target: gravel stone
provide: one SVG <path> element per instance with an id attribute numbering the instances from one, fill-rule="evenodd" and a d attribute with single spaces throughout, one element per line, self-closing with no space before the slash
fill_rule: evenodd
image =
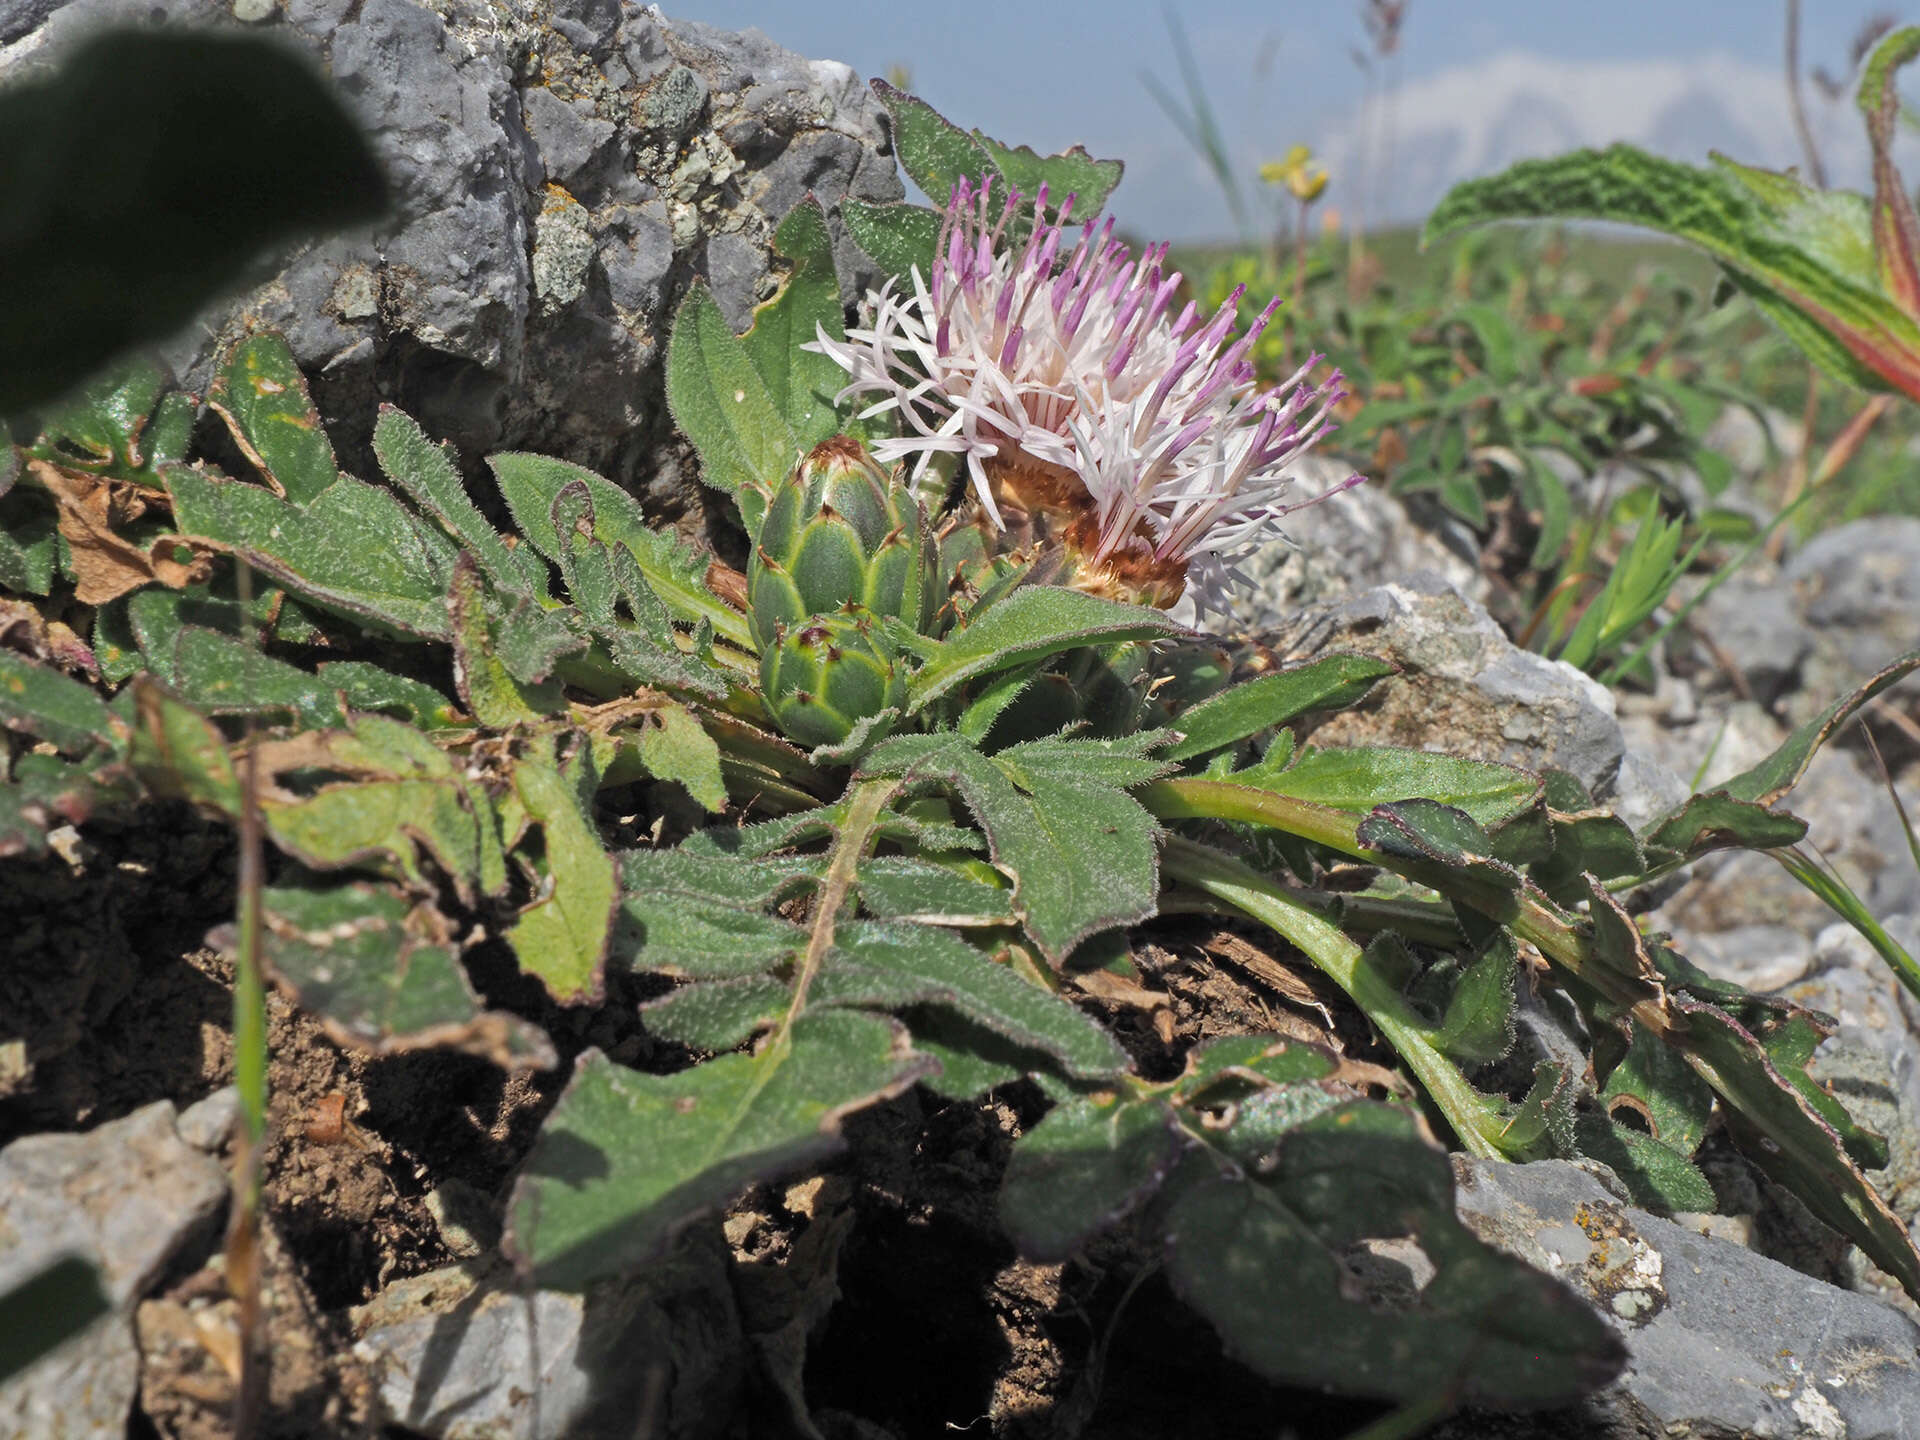
<path id="1" fill-rule="evenodd" d="M 23 1137 L 0 1151 L 0 1291 L 18 1283 L 61 1254 L 77 1254 L 95 1263 L 114 1310 L 0 1386 L 0 1437 L 12 1440 L 63 1440 L 124 1435 L 139 1382 L 139 1358 L 132 1327 L 132 1311 L 173 1258 L 197 1238 L 208 1238 L 228 1192 L 225 1174 L 217 1163 L 182 1139 L 175 1129 L 175 1107 L 160 1100 L 120 1119 L 79 1134 L 50 1133 Z"/>

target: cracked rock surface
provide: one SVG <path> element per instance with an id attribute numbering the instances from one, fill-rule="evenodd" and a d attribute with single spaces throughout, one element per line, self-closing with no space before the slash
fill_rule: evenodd
<path id="1" fill-rule="evenodd" d="M 1591 1404 L 1607 1418 L 1605 1432 L 1625 1438 L 1650 1433 L 1675 1437 L 1753 1436 L 1758 1439 L 1906 1437 L 1920 1414 L 1920 1325 L 1887 1306 L 1812 1279 L 1740 1246 L 1628 1207 L 1584 1169 L 1561 1160 L 1509 1165 L 1455 1156 L 1459 1212 L 1480 1238 L 1557 1276 L 1592 1301 L 1620 1330 L 1633 1358 L 1620 1381 Z"/>

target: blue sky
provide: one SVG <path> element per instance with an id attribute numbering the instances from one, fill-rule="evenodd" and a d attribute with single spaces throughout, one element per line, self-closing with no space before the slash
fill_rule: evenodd
<path id="1" fill-rule="evenodd" d="M 1454 180 L 1523 155 L 1625 138 L 1695 161 L 1714 145 L 1754 162 L 1783 166 L 1797 161 L 1781 83 L 1784 6 L 1772 0 L 1412 0 L 1399 65 L 1401 89 L 1393 183 L 1368 196 L 1369 208 L 1417 216 Z M 1181 94 L 1161 0 L 975 0 L 951 6 L 896 0 L 668 0 L 669 14 L 733 28 L 753 26 L 809 57 L 844 60 L 868 76 L 904 64 L 917 92 L 955 120 L 1046 151 L 1076 142 L 1128 162 L 1128 177 L 1113 203 L 1123 220 L 1143 232 L 1182 240 L 1227 233 L 1231 220 L 1214 184 L 1158 110 L 1139 77 L 1144 69 Z M 1360 160 L 1357 114 L 1364 83 L 1348 52 L 1363 41 L 1356 4 L 1194 0 L 1177 6 L 1221 123 L 1245 168 L 1298 142 L 1312 144 L 1336 164 L 1329 204 L 1351 203 Z M 1812 0 L 1803 6 L 1802 65 L 1841 69 L 1856 28 L 1885 4 Z M 1864 183 L 1859 125 L 1849 106 L 1825 104 L 1806 87 L 1835 178 Z"/>

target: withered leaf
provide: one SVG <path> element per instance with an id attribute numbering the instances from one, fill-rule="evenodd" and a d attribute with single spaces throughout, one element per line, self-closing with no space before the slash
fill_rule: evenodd
<path id="1" fill-rule="evenodd" d="M 58 504 L 58 531 L 68 542 L 77 584 L 76 597 L 81 603 L 99 605 L 156 581 L 177 590 L 210 577 L 211 553 L 176 536 L 162 535 L 143 547 L 126 538 L 122 531 L 157 505 L 165 506 L 165 496 L 128 483 L 64 469 L 42 460 L 34 460 L 28 469 Z"/>

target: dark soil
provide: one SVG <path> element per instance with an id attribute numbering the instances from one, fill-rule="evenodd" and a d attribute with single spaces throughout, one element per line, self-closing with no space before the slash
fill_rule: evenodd
<path id="1" fill-rule="evenodd" d="M 794 1435 L 785 1383 L 831 1440 L 975 1434 L 1038 1440 L 1347 1436 L 1381 1414 L 1380 1407 L 1266 1386 L 1225 1356 L 1214 1332 L 1171 1292 L 1149 1252 L 1123 1231 L 1066 1266 L 1023 1261 L 999 1229 L 995 1200 L 1012 1141 L 1045 1111 L 1039 1092 L 1024 1084 L 976 1102 L 953 1103 L 922 1089 L 850 1119 L 847 1155 L 823 1177 L 750 1191 L 723 1221 L 756 1381 L 710 1434 L 731 1437 Z M 555 1007 L 502 956 L 482 949 L 470 963 L 489 1004 L 513 1006 L 548 1030 L 563 1063 L 553 1072 L 514 1075 L 466 1054 L 430 1051 L 376 1057 L 345 1051 L 278 995 L 271 1000 L 272 1103 L 265 1166 L 265 1272 L 272 1360 L 263 1436 L 402 1436 L 378 1425 L 370 1378 L 354 1358 L 347 1312 L 388 1284 L 454 1261 L 426 1197 L 452 1183 L 498 1207 L 576 1055 L 590 1044 L 641 1068 L 674 1068 L 688 1058 L 645 1035 L 636 1005 L 656 982 L 612 976 L 606 1005 L 570 1011 Z M 8 959 L 0 969 L 0 1045 L 24 1046 L 26 1073 L 0 1079 L 0 1141 L 33 1131 L 86 1129 L 163 1097 L 184 1107 L 231 1080 L 231 969 L 202 939 L 232 914 L 232 845 L 227 833 L 178 807 L 148 807 L 136 827 L 92 830 L 66 857 L 14 863 L 2 907 Z M 1365 1023 L 1315 971 L 1258 935 L 1173 918 L 1135 937 L 1136 982 L 1081 980 L 1084 1002 L 1115 1028 L 1145 1075 L 1174 1075 L 1193 1044 L 1219 1034 L 1282 1031 L 1367 1061 L 1383 1058 Z M 232 1434 L 235 1312 L 217 1256 L 192 1255 L 138 1311 L 144 1377 L 131 1435 L 214 1440 Z M 809 1297 L 823 1318 L 799 1341 L 790 1316 Z M 804 1372 L 777 1358 L 784 1323 L 792 1359 L 804 1352 Z M 1580 1434 L 1577 1416 L 1550 1421 L 1554 1434 Z M 1548 1430 L 1451 1429 L 1455 1436 Z"/>

